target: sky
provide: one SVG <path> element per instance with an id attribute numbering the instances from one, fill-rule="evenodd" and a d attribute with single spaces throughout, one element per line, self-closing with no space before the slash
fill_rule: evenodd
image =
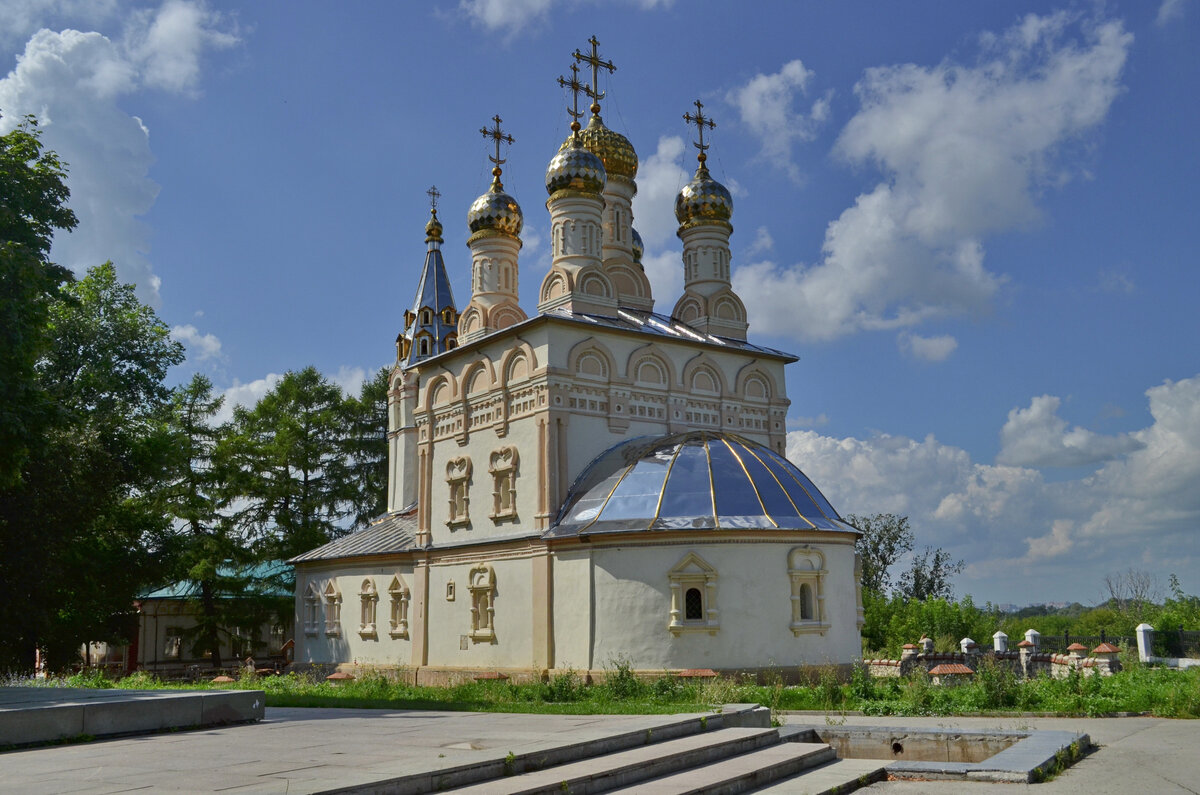
<path id="1" fill-rule="evenodd" d="M 640 158 L 634 213 L 659 311 L 669 312 L 683 287 L 672 200 L 696 166 L 684 115 L 698 99 L 714 120 L 708 166 L 734 195 L 733 284 L 750 310 L 750 340 L 797 354 L 788 370 L 789 454 L 844 515 L 890 512 L 908 516 L 919 546 L 941 547 L 967 564 L 954 589 L 981 602 L 1100 601 L 1106 576 L 1136 568 L 1200 593 L 1200 278 L 1197 274 L 1200 90 L 1200 4 L 1192 0 L 1141 2 L 709 2 L 705 0 L 463 0 L 441 3 L 218 2 L 214 0 L 0 0 L 0 133 L 29 113 L 41 120 L 45 143 L 67 161 L 78 230 L 56 237 L 52 257 L 79 272 L 109 259 L 189 350 L 173 381 L 205 372 L 232 404 L 252 404 L 286 373 L 312 364 L 348 390 L 394 358 L 394 343 L 423 262 L 429 186 L 438 186 L 445 253 L 459 308 L 470 300 L 466 209 L 490 184 L 489 146 L 479 131 L 497 113 L 514 139 L 502 181 L 524 209 L 521 296 L 528 312 L 550 260 L 543 170 L 568 132 L 567 96 L 556 81 L 593 34 L 617 71 L 601 78 L 605 122 L 631 139 Z"/>

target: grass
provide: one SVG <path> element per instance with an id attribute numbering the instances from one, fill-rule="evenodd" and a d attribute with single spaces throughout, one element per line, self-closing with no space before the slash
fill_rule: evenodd
<path id="1" fill-rule="evenodd" d="M 784 710 L 859 711 L 869 715 L 983 715 L 1007 712 L 1033 712 L 1072 716 L 1096 716 L 1120 712 L 1142 713 L 1171 718 L 1200 718 L 1200 669 L 1170 670 L 1135 664 L 1111 677 L 1069 676 L 1061 680 L 1043 677 L 1021 683 L 1007 670 L 983 665 L 970 683 L 952 687 L 935 687 L 922 672 L 904 679 L 871 679 L 860 666 L 846 685 L 837 681 L 830 669 L 807 686 L 784 686 L 778 679 L 763 685 L 730 679 L 696 680 L 666 676 L 648 681 L 635 677 L 627 664 L 619 664 L 602 683 L 586 684 L 576 672 L 564 672 L 543 683 L 513 684 L 503 681 L 469 682 L 443 688 L 407 685 L 377 672 L 366 672 L 354 680 L 335 685 L 313 676 L 293 674 L 276 677 L 245 677 L 232 685 L 164 682 L 142 672 L 113 681 L 94 671 L 40 683 L 74 687 L 112 687 L 134 689 L 176 689 L 251 688 L 264 690 L 268 707 L 336 707 L 570 714 L 649 714 L 708 711 L 726 703 L 757 703 L 769 706 L 774 714 Z M 34 684 L 29 680 L 10 680 L 9 684 Z"/>

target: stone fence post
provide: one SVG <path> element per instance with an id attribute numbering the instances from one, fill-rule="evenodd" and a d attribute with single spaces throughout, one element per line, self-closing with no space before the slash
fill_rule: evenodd
<path id="1" fill-rule="evenodd" d="M 1135 628 L 1140 662 L 1150 662 L 1152 655 L 1152 643 L 1154 628 L 1150 625 L 1146 623 L 1141 623 Z"/>
<path id="2" fill-rule="evenodd" d="M 1008 652 L 1008 635 L 1002 631 L 997 631 L 993 636 L 993 647 L 995 652 Z"/>
<path id="3" fill-rule="evenodd" d="M 1040 648 L 1040 633 L 1035 629 L 1030 628 L 1025 633 L 1025 640 L 1032 644 L 1032 651 L 1037 652 Z"/>

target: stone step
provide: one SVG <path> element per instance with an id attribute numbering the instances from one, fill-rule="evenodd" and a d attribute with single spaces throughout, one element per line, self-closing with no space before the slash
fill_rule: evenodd
<path id="1" fill-rule="evenodd" d="M 635 793 L 649 795 L 729 795 L 753 791 L 762 786 L 836 760 L 836 754 L 830 746 L 819 743 L 784 742 L 734 757 L 695 767 L 674 774 L 613 791 L 617 793 Z"/>
<path id="2" fill-rule="evenodd" d="M 574 794 L 605 792 L 746 753 L 779 743 L 778 733 L 774 729 L 751 728 L 725 728 L 668 740 L 527 773 L 495 779 L 450 791 L 458 793 L 477 795 L 526 795 L 570 792 Z"/>
<path id="3" fill-rule="evenodd" d="M 841 759 L 813 769 L 794 777 L 776 782 L 760 789 L 754 790 L 755 793 L 775 795 L 843 795 L 886 778 L 885 764 L 884 760 L 861 759 Z"/>

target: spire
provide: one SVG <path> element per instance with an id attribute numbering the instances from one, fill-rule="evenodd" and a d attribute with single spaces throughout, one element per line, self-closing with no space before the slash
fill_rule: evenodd
<path id="1" fill-rule="evenodd" d="M 427 251 L 416 294 L 410 310 L 405 313 L 405 328 L 397 341 L 399 365 L 404 368 L 410 367 L 429 357 L 445 352 L 457 345 L 457 313 L 448 276 L 440 247 L 442 226 L 437 217 L 437 199 L 441 196 L 435 186 L 429 189 L 431 217 L 425 228 L 426 233 Z"/>

